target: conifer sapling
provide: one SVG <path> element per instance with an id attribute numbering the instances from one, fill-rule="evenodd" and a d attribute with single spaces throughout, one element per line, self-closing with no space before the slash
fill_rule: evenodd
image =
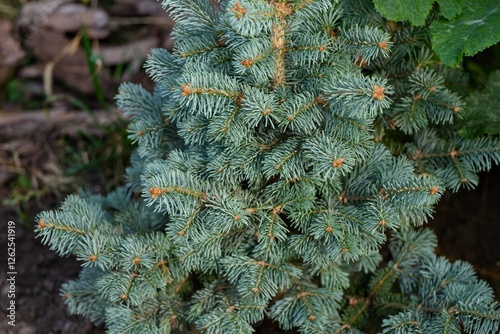
<path id="1" fill-rule="evenodd" d="M 67 197 L 60 210 L 41 213 L 38 218 L 37 235 L 61 255 L 76 255 L 83 267 L 79 279 L 65 284 L 61 290 L 72 313 L 85 315 L 96 323 L 105 323 L 109 333 L 168 333 L 175 329 L 213 333 L 252 333 L 259 324 L 277 323 L 284 331 L 295 328 L 304 333 L 355 333 L 369 329 L 392 333 L 491 333 L 498 330 L 500 313 L 490 287 L 477 279 L 470 265 L 458 261 L 452 264 L 435 255 L 436 237 L 427 229 L 415 228 L 425 223 L 443 192 L 477 185 L 477 173 L 500 161 L 500 140 L 493 138 L 463 139 L 457 135 L 454 124 L 462 109 L 466 78 L 460 70 L 443 67 L 430 49 L 428 28 L 387 21 L 376 13 L 370 0 L 296 0 L 292 1 L 236 0 L 213 2 L 206 0 L 164 0 L 175 22 L 173 52 L 153 48 L 145 68 L 156 84 L 153 94 L 134 84 L 122 84 L 117 98 L 118 106 L 131 117 L 130 136 L 138 145 L 127 173 L 128 184 L 103 197 L 84 193 Z M 380 248 L 389 241 L 390 254 L 383 262 Z"/>

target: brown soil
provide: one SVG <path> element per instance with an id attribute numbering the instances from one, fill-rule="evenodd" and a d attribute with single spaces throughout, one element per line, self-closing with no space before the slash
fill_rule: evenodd
<path id="1" fill-rule="evenodd" d="M 36 239 L 33 230 L 35 225 L 27 226 L 11 211 L 5 207 L 0 209 L 1 229 L 0 233 L 2 253 L 0 265 L 0 291 L 1 295 L 0 310 L 0 333 L 11 334 L 91 334 L 104 333 L 103 327 L 96 328 L 83 317 L 70 315 L 63 300 L 59 295 L 59 289 L 62 283 L 77 277 L 81 267 L 74 258 L 61 258 L 45 246 L 41 245 L 40 241 Z M 9 326 L 6 320 L 6 309 L 8 305 L 7 293 L 8 287 L 6 280 L 6 241 L 6 227 L 9 220 L 16 222 L 16 283 L 15 287 L 16 317 L 15 327 Z"/>
<path id="2" fill-rule="evenodd" d="M 500 166 L 495 166 L 490 172 L 480 174 L 480 185 L 475 190 L 460 190 L 457 194 L 446 193 L 438 205 L 433 220 L 429 225 L 437 232 L 439 246 L 438 254 L 443 255 L 452 260 L 460 259 L 470 262 L 474 267 L 480 278 L 486 280 L 493 288 L 498 299 L 500 295 Z"/>

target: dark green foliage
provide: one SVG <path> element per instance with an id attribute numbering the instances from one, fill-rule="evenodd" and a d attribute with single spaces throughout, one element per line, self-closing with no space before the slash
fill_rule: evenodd
<path id="1" fill-rule="evenodd" d="M 446 22 L 434 22 L 431 26 L 431 31 L 433 38 L 433 48 L 442 60 L 444 64 L 451 66 L 457 65 L 461 60 L 463 55 L 471 56 L 499 42 L 500 40 L 500 2 L 493 0 L 480 0 L 478 1 L 464 1 L 463 11 L 457 16 Z"/>
<path id="2" fill-rule="evenodd" d="M 467 99 L 467 108 L 463 114 L 463 118 L 460 124 L 459 134 L 466 138 L 476 138 L 479 136 L 487 134 L 492 135 L 496 135 L 500 134 L 500 96 L 498 93 L 500 90 L 500 71 L 494 71 L 489 77 L 484 90 L 480 92 L 475 92 L 469 95 Z"/>
<path id="3" fill-rule="evenodd" d="M 495 0 L 477 0 L 473 1 L 457 0 L 374 0 L 376 9 L 386 18 L 396 21 L 403 21 L 407 20 L 412 24 L 422 26 L 430 19 L 437 14 L 432 11 L 434 3 L 438 4 L 439 12 L 444 18 L 431 24 L 431 30 L 433 50 L 437 53 L 444 64 L 450 66 L 457 66 L 462 59 L 463 55 L 471 56 L 500 41 L 500 3 Z"/>
<path id="4" fill-rule="evenodd" d="M 375 6 L 378 12 L 388 19 L 396 21 L 401 21 L 408 20 L 413 24 L 419 26 L 423 26 L 428 15 L 433 6 L 435 0 L 390 0 L 386 1 L 380 0 L 374 0 Z M 459 5 L 458 12 L 461 11 L 461 5 L 459 4 L 459 0 L 456 0 L 456 5 Z M 445 8 L 449 8 L 449 6 L 442 6 Z"/>
<path id="5" fill-rule="evenodd" d="M 110 333 L 169 333 L 173 328 L 210 333 L 252 333 L 256 324 L 268 318 L 285 330 L 294 328 L 304 333 L 345 333 L 376 328 L 389 332 L 409 332 L 408 324 L 423 332 L 461 326 L 470 333 L 485 333 L 498 327 L 498 308 L 487 286 L 475 278 L 469 265 L 459 262 L 452 264 L 433 255 L 436 242 L 433 233 L 415 228 L 425 223 L 444 190 L 476 185 L 478 173 L 500 160 L 499 140 L 485 137 L 469 140 L 458 138 L 454 123 L 464 107 L 462 90 L 451 88 L 464 81 L 461 73 L 443 67 L 429 49 L 428 28 L 387 22 L 376 13 L 370 1 L 311 1 L 269 2 L 254 0 L 220 2 L 171 0 L 165 2 L 177 22 L 175 51 L 153 50 L 145 67 L 158 86 L 152 94 L 135 85 L 123 84 L 117 98 L 119 107 L 131 116 L 130 137 L 139 145 L 127 174 L 129 184 L 104 197 L 70 196 L 59 211 L 39 214 L 37 231 L 41 239 L 62 255 L 75 254 L 84 266 L 80 279 L 62 287 L 71 311 L 105 323 Z M 391 258 L 384 261 L 379 251 L 390 235 Z"/>

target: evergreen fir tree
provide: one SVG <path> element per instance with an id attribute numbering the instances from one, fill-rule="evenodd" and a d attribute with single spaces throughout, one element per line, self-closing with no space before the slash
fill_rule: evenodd
<path id="1" fill-rule="evenodd" d="M 458 261 L 452 264 L 434 254 L 436 238 L 429 230 L 415 228 L 425 223 L 444 190 L 477 185 L 477 173 L 500 161 L 500 139 L 487 137 L 467 141 L 456 134 L 454 123 L 464 107 L 463 98 L 467 79 L 460 70 L 443 67 L 430 50 L 428 28 L 386 21 L 376 13 L 370 0 L 226 0 L 216 3 L 206 0 L 164 0 L 176 23 L 174 52 L 152 49 L 145 68 L 157 85 L 153 94 L 134 84 L 123 84 L 117 97 L 118 106 L 131 117 L 130 136 L 138 145 L 127 173 L 128 184 L 104 197 L 84 193 L 68 197 L 59 211 L 42 212 L 37 219 L 37 235 L 60 255 L 76 255 L 83 267 L 79 279 L 65 284 L 61 290 L 72 313 L 85 315 L 96 323 L 105 323 L 109 333 L 168 333 L 175 329 L 208 333 L 250 333 L 263 318 L 277 322 L 283 330 L 295 328 L 304 333 L 358 333 L 373 328 L 389 333 L 492 333 L 499 330 L 500 312 L 490 287 L 477 279 L 470 265 Z M 391 258 L 383 262 L 379 248 L 389 241 Z"/>

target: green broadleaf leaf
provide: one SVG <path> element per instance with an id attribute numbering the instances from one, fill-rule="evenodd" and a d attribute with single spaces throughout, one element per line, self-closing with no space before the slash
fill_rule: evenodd
<path id="1" fill-rule="evenodd" d="M 447 19 L 452 19 L 462 11 L 464 3 L 464 0 L 439 0 L 438 2 L 440 11 L 443 17 Z"/>
<path id="2" fill-rule="evenodd" d="M 402 21 L 407 20 L 415 25 L 420 26 L 425 24 L 425 20 L 431 10 L 434 0 L 415 0 L 411 1 L 405 0 L 374 0 L 375 7 L 377 11 L 387 18 L 394 21 Z"/>
<path id="3" fill-rule="evenodd" d="M 470 95 L 467 100 L 467 108 L 463 114 L 463 119 L 460 125 L 459 134 L 467 138 L 474 138 L 482 135 L 489 134 L 489 135 L 500 134 L 500 70 L 491 73 L 485 89 L 480 92 L 476 92 Z"/>
<path id="4" fill-rule="evenodd" d="M 447 19 L 452 19 L 462 11 L 464 0 L 437 0 L 439 1 L 431 0 L 373 0 L 377 11 L 390 20 L 399 21 L 409 20 L 412 24 L 420 26 L 425 24 L 425 21 L 432 7 L 434 2 L 438 2 L 441 14 Z"/>
<path id="5" fill-rule="evenodd" d="M 461 60 L 463 55 L 471 56 L 484 49 L 493 45 L 500 40 L 500 2 L 497 0 L 478 0 L 476 1 L 471 1 L 464 7 L 462 12 L 455 18 L 447 22 L 437 21 L 432 23 L 431 27 L 432 41 L 434 50 L 439 56 L 444 64 L 450 66 L 456 66 Z"/>

